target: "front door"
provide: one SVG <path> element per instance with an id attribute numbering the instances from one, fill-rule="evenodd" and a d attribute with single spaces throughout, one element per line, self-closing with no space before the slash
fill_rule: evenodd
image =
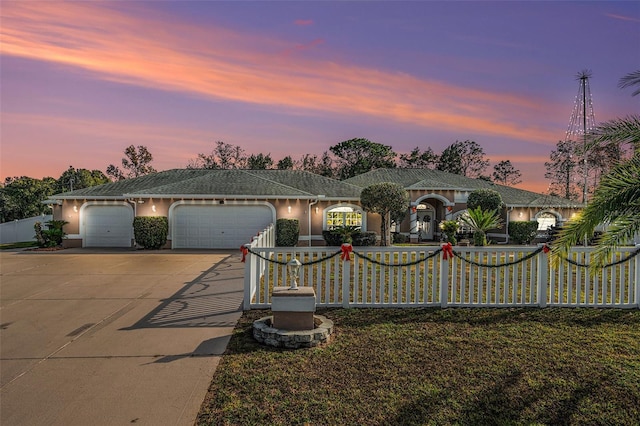
<path id="1" fill-rule="evenodd" d="M 418 210 L 417 220 L 419 241 L 433 240 L 433 229 L 434 215 L 434 211 L 430 209 L 426 209 L 424 210 Z"/>

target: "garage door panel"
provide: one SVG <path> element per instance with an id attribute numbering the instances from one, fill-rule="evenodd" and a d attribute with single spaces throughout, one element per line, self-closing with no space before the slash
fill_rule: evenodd
<path id="1" fill-rule="evenodd" d="M 108 206 L 102 205 L 86 206 L 83 212 L 84 231 L 83 242 L 83 246 L 88 247 L 130 247 L 133 236 L 133 213 L 131 208 L 125 205 L 114 205 Z"/>
<path id="2" fill-rule="evenodd" d="M 250 242 L 251 238 L 274 221 L 272 210 L 268 205 L 212 205 L 208 206 L 194 205 L 180 205 L 174 208 L 172 221 L 174 227 L 172 231 L 174 248 L 236 248 L 245 243 Z"/>

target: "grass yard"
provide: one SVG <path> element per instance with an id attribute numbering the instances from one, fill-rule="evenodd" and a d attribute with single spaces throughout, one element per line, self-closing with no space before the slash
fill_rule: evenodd
<path id="1" fill-rule="evenodd" d="M 4 244 L 0 244 L 0 250 L 10 250 L 24 248 L 37 247 L 38 245 L 36 241 L 28 241 L 24 242 L 10 243 Z"/>
<path id="2" fill-rule="evenodd" d="M 318 311 L 335 322 L 335 331 L 330 344 L 320 348 L 297 350 L 282 350 L 261 346 L 251 337 L 251 323 L 257 318 L 268 315 L 268 311 L 247 311 L 242 317 L 214 377 L 198 418 L 198 425 L 433 425 L 453 424 L 470 425 L 515 424 L 582 425 L 588 424 L 629 425 L 640 424 L 640 310 L 576 309 L 476 309 L 335 309 Z"/>

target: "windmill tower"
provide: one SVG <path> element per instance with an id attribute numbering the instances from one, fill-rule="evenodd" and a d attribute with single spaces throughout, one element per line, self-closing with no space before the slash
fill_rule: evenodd
<path id="1" fill-rule="evenodd" d="M 582 160 L 583 164 L 583 195 L 582 202 L 586 204 L 587 200 L 588 159 L 587 144 L 587 139 L 588 135 L 596 126 L 589 80 L 592 74 L 590 70 L 583 70 L 576 75 L 576 79 L 579 83 L 578 93 L 574 102 L 574 106 L 565 137 L 565 141 L 572 141 L 577 144 L 582 143 L 582 147 L 581 151 L 583 156 Z"/>

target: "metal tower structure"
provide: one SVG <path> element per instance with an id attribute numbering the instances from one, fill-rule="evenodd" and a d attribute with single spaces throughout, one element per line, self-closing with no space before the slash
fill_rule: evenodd
<path id="1" fill-rule="evenodd" d="M 596 126 L 593 108 L 592 98 L 589 80 L 592 74 L 590 70 L 583 70 L 576 75 L 576 79 L 579 83 L 578 93 L 575 99 L 572 113 L 565 137 L 565 141 L 571 141 L 577 144 L 582 143 L 582 152 L 583 156 L 582 160 L 583 164 L 583 203 L 587 202 L 588 163 L 587 140 L 588 135 Z"/>

